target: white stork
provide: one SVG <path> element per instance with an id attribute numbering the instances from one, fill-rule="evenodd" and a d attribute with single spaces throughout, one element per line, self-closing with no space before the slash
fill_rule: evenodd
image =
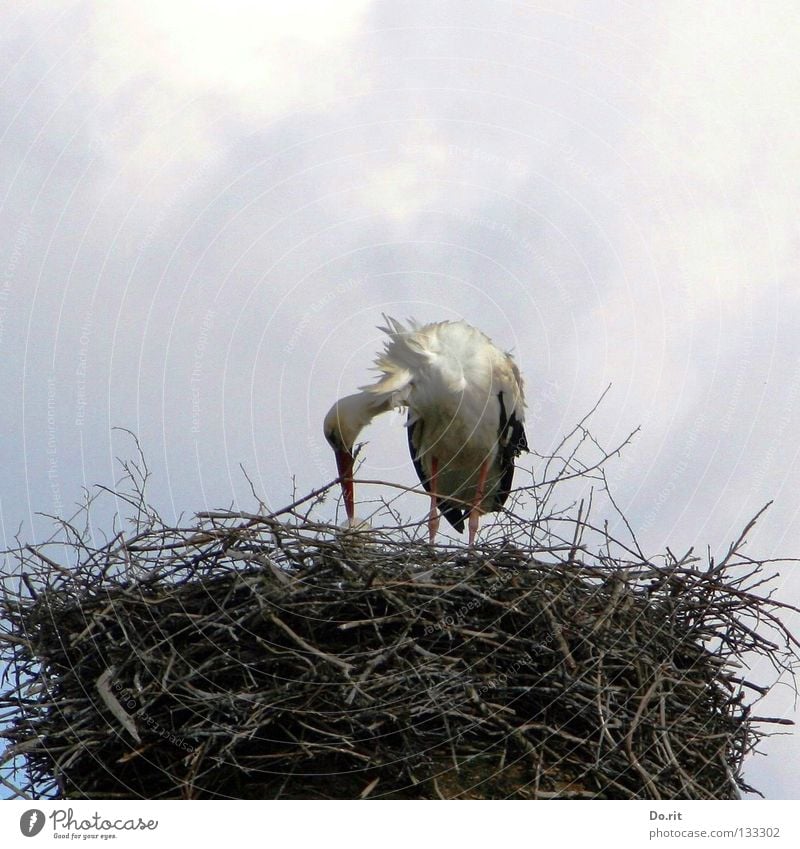
<path id="1" fill-rule="evenodd" d="M 381 377 L 375 384 L 362 387 L 360 392 L 343 397 L 334 404 L 324 419 L 324 434 L 335 453 L 348 521 L 354 521 L 353 446 L 361 430 L 378 414 L 402 405 L 408 408 L 407 428 L 409 449 L 417 474 L 430 497 L 429 538 L 433 544 L 439 524 L 439 509 L 459 534 L 464 531 L 464 520 L 468 516 L 469 546 L 474 544 L 480 514 L 501 509 L 513 484 L 514 460 L 527 446 L 524 428 L 524 401 L 521 374 L 511 355 L 500 351 L 486 335 L 463 321 L 445 321 L 421 326 L 410 320 L 408 328 L 384 315 L 387 326 L 379 328 L 390 337 L 375 362 Z"/>

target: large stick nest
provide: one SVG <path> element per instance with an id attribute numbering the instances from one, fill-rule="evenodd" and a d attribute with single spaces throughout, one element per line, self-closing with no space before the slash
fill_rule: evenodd
<path id="1" fill-rule="evenodd" d="M 430 548 L 406 532 L 343 531 L 291 508 L 279 515 L 206 514 L 187 528 L 169 528 L 137 501 L 136 532 L 93 548 L 73 525 L 65 525 L 76 562 L 66 569 L 41 546 L 16 548 L 18 589 L 7 593 L 2 609 L 5 674 L 0 710 L 8 741 L 3 782 L 27 797 L 268 798 L 735 798 L 743 788 L 742 765 L 772 720 L 751 712 L 768 687 L 746 680 L 748 663 L 765 656 L 779 673 L 792 670 L 793 639 L 778 617 L 784 606 L 765 591 L 761 564 L 741 554 L 744 533 L 719 564 L 690 556 L 646 559 L 635 544 L 622 545 L 589 523 L 586 509 L 523 521 L 505 517 L 475 551 L 459 546 Z"/>

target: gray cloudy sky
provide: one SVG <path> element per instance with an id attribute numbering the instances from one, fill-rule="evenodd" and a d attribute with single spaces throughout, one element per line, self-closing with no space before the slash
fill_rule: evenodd
<path id="1" fill-rule="evenodd" d="M 593 428 L 609 446 L 641 423 L 642 434 L 609 472 L 619 501 L 647 550 L 724 549 L 765 501 L 776 500 L 752 537 L 750 551 L 765 556 L 800 554 L 800 311 L 798 213 L 800 173 L 800 12 L 794 3 L 441 2 L 160 0 L 4 3 L 0 23 L 0 392 L 6 403 L 0 453 L 2 530 L 8 543 L 21 522 L 26 539 L 45 537 L 51 525 L 35 513 L 70 513 L 84 486 L 114 482 L 116 455 L 131 456 L 130 444 L 114 425 L 137 432 L 154 473 L 153 496 L 166 518 L 231 503 L 254 508 L 241 463 L 264 498 L 277 507 L 291 500 L 293 475 L 300 493 L 333 478 L 333 465 L 320 435 L 320 420 L 333 399 L 368 380 L 381 311 L 426 320 L 463 316 L 515 353 L 528 381 L 530 442 L 545 454 L 612 382 L 614 386 Z M 800 798 L 797 736 L 765 743 L 769 758 L 753 758 L 747 777 L 773 797 Z M 371 430 L 364 476 L 414 482 L 399 419 L 390 417 Z M 788 601 L 800 599 L 798 568 L 783 567 L 779 593 Z M 793 716 L 792 693 L 783 686 L 762 712 Z M 411 500 L 407 509 L 422 516 L 425 505 Z"/>

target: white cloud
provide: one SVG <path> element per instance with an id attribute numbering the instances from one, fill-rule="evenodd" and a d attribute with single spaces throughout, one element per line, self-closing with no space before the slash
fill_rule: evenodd
<path id="1" fill-rule="evenodd" d="M 662 195 L 667 208 L 653 209 L 648 236 L 654 250 L 665 249 L 678 259 L 699 319 L 714 306 L 737 310 L 737 299 L 757 297 L 766 283 L 793 277 L 799 257 L 796 226 L 800 179 L 800 114 L 794 106 L 800 99 L 800 83 L 795 58 L 800 36 L 800 23 L 795 4 L 783 4 L 671 3 L 664 7 L 662 37 L 643 85 L 650 92 L 642 118 L 631 139 L 631 158 L 647 170 L 647 195 Z"/>
<path id="2" fill-rule="evenodd" d="M 300 0 L 291 4 L 265 3 L 252 0 L 190 0 L 101 2 L 93 9 L 89 31 L 92 60 L 88 80 L 101 101 L 96 118 L 100 143 L 108 156 L 128 164 L 135 183 L 147 182 L 154 164 L 163 164 L 176 150 L 183 163 L 208 163 L 224 146 L 225 131 L 233 124 L 261 130 L 272 120 L 290 112 L 324 107 L 326 101 L 339 95 L 348 82 L 356 81 L 361 91 L 367 87 L 366 75 L 354 60 L 351 47 L 371 0 Z"/>
<path id="3" fill-rule="evenodd" d="M 241 98 L 247 106 L 256 109 L 260 115 L 290 106 L 294 100 L 328 96 L 336 92 L 337 76 L 348 71 L 344 56 L 371 0 L 296 0 L 291 4 L 266 3 L 253 0 L 173 0 L 141 0 L 137 2 L 97 3 L 92 30 L 102 72 L 96 81 L 109 92 L 136 72 L 154 73 L 171 86 L 198 92 L 204 90 Z"/>

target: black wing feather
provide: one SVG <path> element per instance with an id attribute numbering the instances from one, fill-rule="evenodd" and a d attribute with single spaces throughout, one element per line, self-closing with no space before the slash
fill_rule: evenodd
<path id="1" fill-rule="evenodd" d="M 496 494 L 494 508 L 499 510 L 505 503 L 512 487 L 515 469 L 514 460 L 523 451 L 528 451 L 527 439 L 522 422 L 518 419 L 513 411 L 510 416 L 507 415 L 502 391 L 498 395 L 500 410 L 500 419 L 498 435 L 499 447 L 499 460 L 501 471 L 500 483 Z"/>

